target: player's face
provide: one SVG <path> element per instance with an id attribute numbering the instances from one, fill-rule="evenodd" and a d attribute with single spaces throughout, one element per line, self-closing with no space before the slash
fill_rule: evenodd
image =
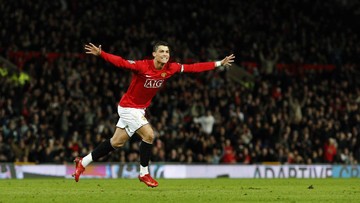
<path id="1" fill-rule="evenodd" d="M 155 52 L 153 52 L 154 59 L 158 62 L 163 64 L 167 63 L 170 57 L 170 53 L 169 48 L 168 46 L 159 46 Z"/>

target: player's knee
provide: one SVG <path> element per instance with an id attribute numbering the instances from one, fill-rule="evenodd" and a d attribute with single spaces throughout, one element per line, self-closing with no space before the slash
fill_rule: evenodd
<path id="1" fill-rule="evenodd" d="M 113 139 L 112 137 L 110 141 L 112 146 L 112 147 L 116 149 L 119 148 L 123 147 L 125 145 L 125 141 L 121 139 L 117 139 L 113 137 Z"/>
<path id="2" fill-rule="evenodd" d="M 124 129 L 118 128 L 117 128 L 113 136 L 110 140 L 112 147 L 116 149 L 119 148 L 123 147 L 128 139 L 129 139 L 129 137 Z"/>
<path id="3" fill-rule="evenodd" d="M 112 147 L 116 149 L 119 148 L 123 147 L 125 143 L 124 142 L 116 141 L 111 143 Z"/>
<path id="4" fill-rule="evenodd" d="M 143 138 L 144 141 L 148 143 L 153 143 L 155 137 L 154 133 L 150 133 L 150 134 L 145 135 Z"/>

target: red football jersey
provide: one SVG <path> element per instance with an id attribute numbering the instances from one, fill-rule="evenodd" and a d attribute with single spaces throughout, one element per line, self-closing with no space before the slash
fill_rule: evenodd
<path id="1" fill-rule="evenodd" d="M 213 70 L 215 67 L 215 62 L 205 62 L 190 64 L 181 64 L 177 63 L 169 62 L 165 65 L 163 69 L 159 70 L 155 68 L 153 60 L 126 60 L 119 56 L 114 55 L 101 51 L 101 57 L 107 61 L 118 67 L 129 69 L 133 72 L 133 74 L 130 85 L 126 93 L 122 97 L 119 103 L 119 105 L 123 107 L 140 108 L 147 108 L 150 104 L 152 99 L 156 94 L 159 89 L 165 84 L 166 80 L 176 73 L 181 72 L 200 72 L 209 70 Z"/>

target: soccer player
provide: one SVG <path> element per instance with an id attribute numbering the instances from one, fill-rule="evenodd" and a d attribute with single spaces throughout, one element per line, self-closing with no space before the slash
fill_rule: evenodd
<path id="1" fill-rule="evenodd" d="M 135 133 L 139 135 L 142 140 L 140 144 L 140 174 L 138 177 L 140 181 L 145 183 L 148 187 L 157 187 L 159 183 L 150 176 L 148 167 L 151 154 L 154 137 L 154 133 L 152 128 L 145 116 L 145 110 L 150 104 L 153 98 L 160 88 L 164 85 L 165 81 L 176 73 L 187 72 L 200 72 L 212 70 L 216 67 L 223 66 L 230 66 L 234 61 L 235 56 L 233 54 L 226 56 L 223 60 L 214 62 L 205 62 L 190 64 L 182 64 L 173 62 L 169 62 L 170 54 L 170 48 L 167 42 L 158 41 L 154 46 L 152 54 L 154 58 L 149 60 L 126 60 L 121 57 L 107 53 L 101 49 L 101 45 L 98 47 L 91 43 L 85 45 L 86 54 L 90 54 L 101 57 L 105 60 L 111 63 L 117 67 L 131 70 L 133 74 L 130 85 L 127 91 L 122 97 L 118 105 L 118 111 L 119 119 L 116 125 L 115 131 L 111 139 L 105 141 L 97 146 L 93 151 L 83 158 L 78 157 L 73 161 L 77 164 L 73 176 L 78 183 L 81 174 L 85 171 L 86 166 L 113 151 L 123 146 L 127 140 L 131 138 Z"/>

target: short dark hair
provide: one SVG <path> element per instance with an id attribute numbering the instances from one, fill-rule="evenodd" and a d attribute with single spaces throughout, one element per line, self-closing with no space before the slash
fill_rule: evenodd
<path id="1" fill-rule="evenodd" d="M 156 41 L 153 46 L 153 52 L 157 52 L 155 51 L 157 50 L 159 46 L 165 46 L 169 47 L 169 51 L 170 50 L 170 46 L 169 43 L 168 43 L 164 41 Z"/>

